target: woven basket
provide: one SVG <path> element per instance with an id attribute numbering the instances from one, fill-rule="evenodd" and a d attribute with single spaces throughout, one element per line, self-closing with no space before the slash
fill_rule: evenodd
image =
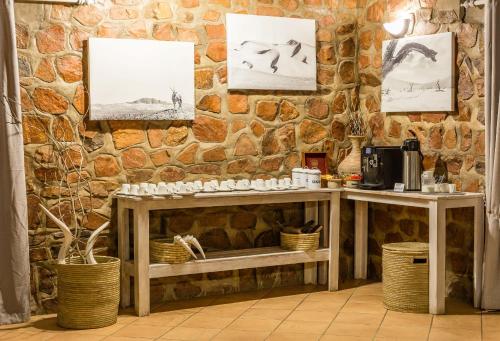
<path id="1" fill-rule="evenodd" d="M 428 263 L 429 247 L 427 243 L 405 242 L 407 243 L 398 243 L 386 244 L 382 246 L 383 290 L 384 304 L 387 309 L 402 312 L 429 313 L 429 272 Z"/>
<path id="2" fill-rule="evenodd" d="M 308 251 L 317 250 L 319 246 L 320 232 L 304 234 L 292 234 L 280 232 L 280 240 L 281 248 L 286 250 L 299 251 Z"/>
<path id="3" fill-rule="evenodd" d="M 158 239 L 150 241 L 150 254 L 151 262 L 156 263 L 164 263 L 175 264 L 184 263 L 190 260 L 191 256 L 189 252 L 180 245 L 176 243 L 173 243 L 173 239 Z"/>
<path id="4" fill-rule="evenodd" d="M 84 329 L 99 328 L 115 324 L 117 320 L 118 308 L 120 296 L 120 260 L 114 257 L 96 256 L 95 258 L 98 264 L 84 264 L 80 257 L 71 258 L 69 263 L 65 264 L 57 264 L 58 280 L 57 286 L 58 294 L 58 310 L 57 317 L 58 325 L 65 328 L 76 329 Z"/>

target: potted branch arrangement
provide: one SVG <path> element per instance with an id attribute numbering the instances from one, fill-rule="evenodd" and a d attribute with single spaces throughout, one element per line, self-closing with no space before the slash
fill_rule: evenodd
<path id="1" fill-rule="evenodd" d="M 366 126 L 361 112 L 357 106 L 351 103 L 351 107 L 348 113 L 348 131 L 349 133 L 348 138 L 350 139 L 352 147 L 351 151 L 347 157 L 338 165 L 338 171 L 340 175 L 355 177 L 354 181 L 359 181 L 361 172 L 361 143 L 366 137 Z"/>
<path id="2" fill-rule="evenodd" d="M 55 267 L 58 275 L 57 282 L 58 306 L 57 320 L 60 327 L 75 329 L 98 328 L 116 324 L 120 293 L 120 259 L 113 257 L 93 255 L 93 250 L 99 235 L 110 225 L 107 221 L 91 233 L 82 226 L 88 214 L 92 212 L 92 192 L 90 188 L 90 178 L 85 171 L 85 120 L 87 114 L 68 115 L 72 130 L 70 138 L 61 138 L 61 132 L 64 131 L 65 137 L 69 130 L 67 126 L 63 126 L 54 121 L 51 126 L 44 123 L 45 116 L 35 112 L 30 120 L 25 120 L 25 129 L 39 132 L 45 136 L 46 143 L 43 147 L 50 151 L 42 165 L 53 171 L 54 176 L 38 185 L 40 190 L 49 186 L 57 188 L 56 200 L 50 202 L 50 206 L 38 204 L 46 216 L 62 231 L 63 241 L 59 250 Z M 61 210 L 62 203 L 70 209 Z"/>

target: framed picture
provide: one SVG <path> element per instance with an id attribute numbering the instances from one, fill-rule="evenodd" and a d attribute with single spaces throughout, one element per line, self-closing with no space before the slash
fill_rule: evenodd
<path id="1" fill-rule="evenodd" d="M 88 66 L 90 113 L 90 120 L 194 120 L 194 44 L 189 42 L 170 42 L 146 40 L 99 38 L 90 38 L 88 45 Z"/>
<path id="2" fill-rule="evenodd" d="M 316 90 L 316 52 L 315 21 L 310 19 L 287 18 L 237 14 L 226 14 L 227 42 L 228 88 L 233 89 L 299 90 Z"/>
<path id="3" fill-rule="evenodd" d="M 447 33 L 411 37 L 383 42 L 382 91 L 381 112 L 397 112 L 454 111 L 455 107 L 455 54 L 454 33 Z"/>
<path id="4" fill-rule="evenodd" d="M 320 170 L 322 175 L 325 175 L 329 173 L 328 171 L 329 169 L 327 159 L 327 153 L 325 152 L 303 152 L 302 155 L 302 167 L 312 168 L 316 168 Z"/>

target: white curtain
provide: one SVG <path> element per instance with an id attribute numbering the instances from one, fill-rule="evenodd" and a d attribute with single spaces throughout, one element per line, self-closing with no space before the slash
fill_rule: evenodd
<path id="1" fill-rule="evenodd" d="M 500 309 L 500 117 L 500 9 L 497 0 L 493 0 L 486 7 L 485 38 L 486 68 L 486 108 L 485 112 L 486 120 L 486 224 L 483 281 L 482 309 Z"/>
<path id="2" fill-rule="evenodd" d="M 30 287 L 26 192 L 23 156 L 23 144 L 21 120 L 20 97 L 13 0 L 0 0 L 0 324 L 18 323 L 28 320 L 30 316 Z"/>

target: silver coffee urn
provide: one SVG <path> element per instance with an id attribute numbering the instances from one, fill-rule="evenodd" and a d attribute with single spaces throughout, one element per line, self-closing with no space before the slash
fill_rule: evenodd
<path id="1" fill-rule="evenodd" d="M 403 152 L 403 177 L 404 189 L 408 191 L 421 191 L 421 184 L 422 162 L 423 157 L 421 153 L 420 148 L 419 140 L 415 137 L 410 139 L 405 140 L 401 148 Z"/>

